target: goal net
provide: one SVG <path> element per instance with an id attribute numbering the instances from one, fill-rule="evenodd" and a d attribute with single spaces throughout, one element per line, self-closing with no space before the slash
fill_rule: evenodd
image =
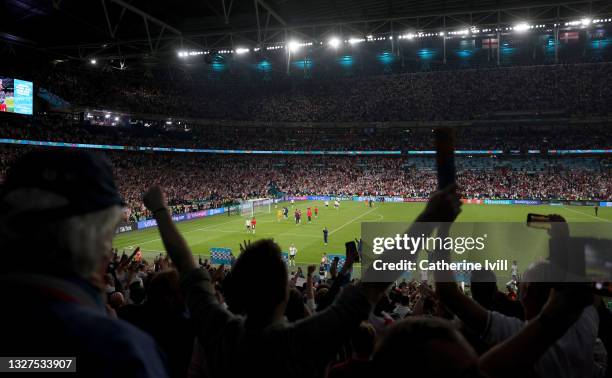
<path id="1" fill-rule="evenodd" d="M 273 203 L 273 199 L 265 198 L 255 199 L 248 200 L 241 202 L 240 207 L 240 212 L 242 216 L 247 217 L 252 217 L 256 214 L 261 213 L 271 213 L 271 208 Z"/>

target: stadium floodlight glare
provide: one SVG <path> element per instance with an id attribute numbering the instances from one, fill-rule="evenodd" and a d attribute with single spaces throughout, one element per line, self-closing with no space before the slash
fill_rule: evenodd
<path id="1" fill-rule="evenodd" d="M 335 49 L 339 47 L 341 43 L 341 41 L 340 39 L 336 37 L 333 37 L 329 39 L 328 43 L 331 47 Z"/>
<path id="2" fill-rule="evenodd" d="M 347 41 L 352 45 L 357 44 L 365 41 L 365 39 L 361 38 L 351 38 Z"/>
<path id="3" fill-rule="evenodd" d="M 518 23 L 520 24 L 515 25 L 513 29 L 516 31 L 521 32 L 529 30 L 531 27 L 530 25 L 524 22 L 522 23 Z"/>
<path id="4" fill-rule="evenodd" d="M 96 59 L 92 59 L 91 58 L 90 63 L 93 65 L 97 64 L 97 60 Z"/>
<path id="5" fill-rule="evenodd" d="M 295 52 L 299 50 L 301 46 L 301 45 L 299 42 L 295 41 L 291 40 L 293 41 L 289 41 L 287 45 L 289 49 L 290 52 Z"/>
<path id="6" fill-rule="evenodd" d="M 114 121 L 117 121 L 115 122 L 119 121 L 119 117 L 117 115 L 114 119 Z"/>
<path id="7" fill-rule="evenodd" d="M 581 23 L 583 26 L 587 26 L 593 21 L 589 18 L 584 18 L 582 20 L 581 18 Z"/>
<path id="8" fill-rule="evenodd" d="M 239 54 L 244 54 L 249 52 L 251 50 L 247 48 L 236 48 L 235 51 L 235 53 L 241 55 Z"/>
<path id="9" fill-rule="evenodd" d="M 105 116 L 105 119 L 108 119 L 112 116 L 109 114 L 105 114 L 104 118 Z"/>

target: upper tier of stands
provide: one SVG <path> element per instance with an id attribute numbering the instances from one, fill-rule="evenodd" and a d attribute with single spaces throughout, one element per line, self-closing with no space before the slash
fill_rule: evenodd
<path id="1" fill-rule="evenodd" d="M 44 71 L 28 76 L 41 85 L 75 105 L 135 113 L 158 114 L 166 116 L 211 119 L 274 122 L 365 122 L 471 120 L 493 112 L 508 111 L 561 112 L 569 116 L 610 115 L 612 99 L 612 63 L 589 63 L 583 64 L 509 67 L 395 74 L 326 80 L 285 81 L 266 83 L 217 84 L 135 78 L 112 72 L 68 72 L 61 70 Z"/>

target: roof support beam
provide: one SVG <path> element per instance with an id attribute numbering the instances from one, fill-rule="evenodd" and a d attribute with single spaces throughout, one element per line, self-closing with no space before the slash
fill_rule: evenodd
<path id="1" fill-rule="evenodd" d="M 222 0 L 222 4 L 224 19 L 226 25 L 230 24 L 229 23 L 229 17 L 231 13 L 234 0 L 229 0 L 229 4 L 230 5 L 226 6 L 226 0 Z"/>
<path id="2" fill-rule="evenodd" d="M 108 0 L 136 14 L 141 16 L 148 21 L 149 21 L 174 33 L 178 35 L 182 35 L 182 33 L 177 29 L 166 23 L 135 7 L 129 4 L 122 0 Z"/>
<path id="3" fill-rule="evenodd" d="M 256 8 L 258 3 L 261 7 L 262 7 L 279 22 L 282 26 L 287 26 L 287 22 L 277 13 L 263 0 L 255 0 L 256 4 Z"/>

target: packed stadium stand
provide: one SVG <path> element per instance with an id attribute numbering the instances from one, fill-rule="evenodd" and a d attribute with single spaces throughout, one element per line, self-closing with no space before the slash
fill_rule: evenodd
<path id="1" fill-rule="evenodd" d="M 612 84 L 612 10 L 608 0 L 489 0 L 459 1 L 361 0 L 147 1 L 7 0 L 0 4 L 0 285 L 4 305 L 0 341 L 0 374 L 41 369 L 85 377 L 314 377 L 318 378 L 415 377 L 527 377 L 612 378 Z M 397 251 L 403 264 L 424 256 L 426 263 L 472 263 L 472 255 L 440 246 L 401 255 L 394 247 L 375 253 L 365 227 L 387 227 L 401 221 L 405 237 L 456 241 L 450 229 L 461 223 L 478 227 L 516 227 L 527 231 L 495 239 L 475 260 L 504 268 L 404 269 L 392 263 L 384 279 L 372 279 L 373 257 L 381 262 Z M 576 224 L 597 234 L 576 248 L 578 237 L 568 231 Z M 533 235 L 542 239 L 547 255 L 528 242 Z"/>

